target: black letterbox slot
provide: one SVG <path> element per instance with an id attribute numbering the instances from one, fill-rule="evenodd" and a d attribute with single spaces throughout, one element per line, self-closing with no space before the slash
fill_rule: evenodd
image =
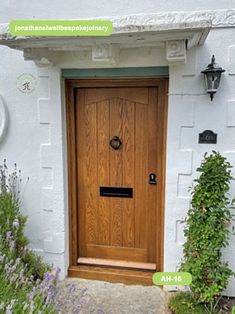
<path id="1" fill-rule="evenodd" d="M 133 198 L 133 188 L 115 187 L 100 187 L 100 196 L 109 197 L 129 198 Z"/>

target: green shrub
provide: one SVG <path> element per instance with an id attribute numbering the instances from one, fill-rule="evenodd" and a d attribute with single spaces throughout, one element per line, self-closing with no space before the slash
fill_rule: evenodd
<path id="1" fill-rule="evenodd" d="M 194 299 L 192 293 L 188 292 L 180 292 L 170 298 L 169 303 L 169 307 L 173 312 L 175 314 L 217 314 L 219 313 L 215 310 L 210 311 L 202 304 L 196 304 Z"/>
<path id="2" fill-rule="evenodd" d="M 192 197 L 191 208 L 188 212 L 184 233 L 186 237 L 186 241 L 183 248 L 183 260 L 181 266 L 181 271 L 185 271 L 191 273 L 192 277 L 192 281 L 190 288 L 193 294 L 193 298 L 196 303 L 199 302 L 204 304 L 211 310 L 215 308 L 219 299 L 221 292 L 226 288 L 229 278 L 233 273 L 225 262 L 221 261 L 221 248 L 228 246 L 229 235 L 229 231 L 226 226 L 229 224 L 232 218 L 231 211 L 232 205 L 229 200 L 228 193 L 230 182 L 232 180 L 230 163 L 222 156 L 218 152 L 214 152 L 210 155 L 205 155 L 200 167 L 196 170 L 201 173 L 199 178 L 194 181 L 197 183 L 192 192 Z"/>

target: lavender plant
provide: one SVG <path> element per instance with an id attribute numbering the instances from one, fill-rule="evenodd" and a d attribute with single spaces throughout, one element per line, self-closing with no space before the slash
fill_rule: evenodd
<path id="1" fill-rule="evenodd" d="M 1 225 L 0 230 L 1 237 L 0 238 L 0 313 L 35 313 L 35 310 L 43 310 L 43 313 L 56 313 L 53 304 L 48 302 L 47 298 L 52 285 L 43 285 L 45 279 L 35 281 L 33 276 L 29 274 L 28 266 L 20 257 L 16 257 L 15 250 L 15 243 L 14 233 L 9 230 L 5 236 L 2 232 L 2 227 Z"/>
<path id="2" fill-rule="evenodd" d="M 19 172 L 15 164 L 13 172 L 9 173 L 5 159 L 3 163 L 0 167 L 0 313 L 34 313 L 34 309 L 45 307 L 46 301 L 44 291 L 37 290 L 39 292 L 32 297 L 32 291 L 36 291 L 37 284 L 36 285 L 35 277 L 43 279 L 43 273 L 49 269 L 49 266 L 43 263 L 35 254 L 31 252 L 27 246 L 30 243 L 24 234 L 24 230 L 26 222 L 26 218 L 20 212 L 20 202 L 21 200 L 20 189 L 22 182 L 20 169 Z M 42 313 L 53 313 L 54 309 L 52 305 L 48 305 Z M 26 262 L 31 258 L 31 264 Z"/>
<path id="3" fill-rule="evenodd" d="M 60 286 L 58 283 L 60 269 L 53 270 L 40 259 L 35 253 L 31 252 L 27 246 L 29 242 L 24 233 L 26 218 L 20 212 L 21 194 L 20 189 L 22 181 L 20 172 L 15 165 L 13 173 L 9 173 L 5 160 L 2 166 L 0 164 L 0 313 L 10 314 L 13 313 L 36 314 L 71 313 L 80 313 L 82 309 L 90 299 L 88 296 L 86 287 L 79 287 L 79 285 L 69 282 L 65 290 L 60 290 Z M 103 313 L 103 311 L 96 311 L 95 309 L 94 313 Z"/>

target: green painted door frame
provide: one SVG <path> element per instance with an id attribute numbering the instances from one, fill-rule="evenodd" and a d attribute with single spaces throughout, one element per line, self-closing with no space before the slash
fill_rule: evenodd
<path id="1" fill-rule="evenodd" d="M 65 78 L 108 78 L 113 77 L 111 78 L 130 77 L 168 77 L 169 75 L 169 70 L 167 66 L 162 66 L 164 67 L 138 67 L 116 68 L 112 68 L 78 69 L 62 69 L 62 77 Z"/>

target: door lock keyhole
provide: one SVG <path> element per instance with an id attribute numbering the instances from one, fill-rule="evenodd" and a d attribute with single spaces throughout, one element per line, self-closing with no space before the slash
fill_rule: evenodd
<path id="1" fill-rule="evenodd" d="M 155 185 L 157 184 L 156 179 L 156 174 L 154 173 L 150 173 L 149 176 L 149 182 L 147 183 Z"/>

